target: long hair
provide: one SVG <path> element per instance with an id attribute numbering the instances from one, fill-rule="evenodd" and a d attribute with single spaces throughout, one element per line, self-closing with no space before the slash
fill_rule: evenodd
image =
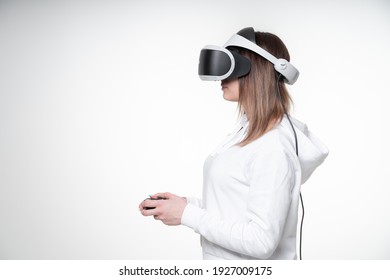
<path id="1" fill-rule="evenodd" d="M 272 63 L 251 51 L 244 49 L 239 49 L 241 53 L 250 59 L 251 63 L 251 70 L 248 75 L 239 78 L 239 93 L 238 108 L 240 114 L 246 113 L 249 123 L 248 132 L 246 136 L 239 145 L 244 146 L 259 138 L 270 129 L 270 125 L 279 122 L 283 118 L 284 114 L 290 111 L 292 100 L 283 81 L 283 77 L 278 77 L 278 73 L 276 72 Z M 285 45 L 280 38 L 273 34 L 266 32 L 256 32 L 256 43 L 261 47 L 266 50 L 277 58 L 283 58 L 290 62 L 290 55 Z M 279 92 L 276 88 L 279 87 Z"/>

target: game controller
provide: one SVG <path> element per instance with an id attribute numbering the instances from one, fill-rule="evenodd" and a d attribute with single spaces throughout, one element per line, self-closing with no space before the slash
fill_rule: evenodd
<path id="1" fill-rule="evenodd" d="M 166 198 L 159 196 L 158 196 L 155 198 L 151 196 L 150 197 L 145 199 L 146 200 L 166 200 Z M 147 210 L 155 209 L 155 207 L 145 207 L 142 209 Z"/>

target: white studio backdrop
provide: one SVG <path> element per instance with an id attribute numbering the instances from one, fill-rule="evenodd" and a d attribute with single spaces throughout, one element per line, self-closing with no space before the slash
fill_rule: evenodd
<path id="1" fill-rule="evenodd" d="M 236 105 L 223 100 L 219 83 L 201 81 L 197 76 L 198 53 L 207 44 L 221 45 L 234 33 L 247 26 L 277 34 L 287 44 L 294 64 L 302 73 L 296 84 L 289 88 L 295 103 L 293 116 L 307 123 L 309 127 L 330 149 L 330 156 L 302 188 L 306 212 L 304 227 L 303 258 L 308 259 L 390 259 L 390 186 L 387 175 L 390 165 L 389 141 L 388 78 L 390 59 L 390 2 L 385 0 L 293 1 L 199 1 L 0 1 L 0 259 L 201 259 L 199 236 L 185 227 L 167 227 L 151 218 L 145 218 L 139 214 L 138 204 L 151 193 L 167 191 L 186 196 L 201 196 L 203 161 L 234 124 L 237 116 Z"/>

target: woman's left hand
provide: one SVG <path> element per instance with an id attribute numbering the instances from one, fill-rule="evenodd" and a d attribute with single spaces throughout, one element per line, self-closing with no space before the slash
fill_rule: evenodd
<path id="1" fill-rule="evenodd" d="M 167 192 L 165 193 L 158 193 L 150 197 L 153 198 L 161 198 L 163 199 L 156 200 L 148 199 L 143 201 L 139 206 L 140 211 L 143 216 L 153 216 L 157 220 L 161 220 L 164 224 L 173 226 L 174 225 L 180 225 L 182 215 L 187 204 L 187 199 Z M 145 210 L 144 207 L 154 207 L 154 209 Z"/>

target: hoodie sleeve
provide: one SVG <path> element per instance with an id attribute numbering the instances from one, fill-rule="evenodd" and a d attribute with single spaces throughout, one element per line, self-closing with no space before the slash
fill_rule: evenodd
<path id="1" fill-rule="evenodd" d="M 203 203 L 201 199 L 196 197 L 187 197 L 187 201 L 188 203 L 196 206 L 197 207 L 201 208 L 203 207 Z"/>
<path id="2" fill-rule="evenodd" d="M 285 152 L 280 150 L 267 151 L 263 151 L 254 156 L 248 167 L 248 179 L 250 186 L 249 194 L 247 204 L 246 219 L 239 222 L 224 220 L 191 203 L 187 204 L 182 217 L 182 224 L 188 226 L 211 242 L 230 250 L 238 253 L 248 255 L 256 258 L 265 259 L 271 256 L 279 244 L 283 231 L 291 201 L 291 191 L 294 185 L 294 168 L 289 158 Z"/>

